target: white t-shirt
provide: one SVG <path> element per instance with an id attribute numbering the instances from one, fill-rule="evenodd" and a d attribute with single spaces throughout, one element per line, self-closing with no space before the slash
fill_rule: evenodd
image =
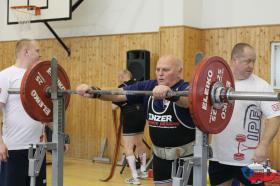
<path id="1" fill-rule="evenodd" d="M 252 163 L 252 158 L 254 154 L 256 148 L 260 140 L 261 136 L 261 132 L 264 126 L 263 123 L 265 118 L 271 118 L 280 115 L 280 102 L 266 101 L 241 101 L 236 100 L 234 109 L 232 117 L 228 125 L 225 130 L 218 134 L 212 136 L 213 161 L 218 161 L 223 164 L 242 166 Z M 266 92 L 273 92 L 272 88 L 267 82 L 255 75 L 251 75 L 248 79 L 235 82 L 235 90 L 238 91 Z"/>
<path id="2" fill-rule="evenodd" d="M 2 129 L 4 142 L 9 150 L 29 149 L 30 144 L 35 144 L 40 142 L 40 137 L 42 137 L 44 126 L 42 123 L 34 120 L 26 113 L 22 105 L 19 94 L 8 94 L 7 90 L 10 88 L 20 88 L 21 81 L 23 76 L 25 72 L 25 69 L 19 68 L 15 66 L 12 66 L 7 68 L 0 72 L 0 102 L 5 104 L 3 112 L 3 127 Z"/>

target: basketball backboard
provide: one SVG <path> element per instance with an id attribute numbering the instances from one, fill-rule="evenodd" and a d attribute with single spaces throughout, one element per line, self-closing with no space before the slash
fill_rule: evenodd
<path id="1" fill-rule="evenodd" d="M 30 22 L 54 21 L 71 19 L 72 12 L 72 0 L 6 0 L 8 1 L 7 6 L 7 24 L 18 24 L 18 18 L 14 15 L 14 11 L 10 8 L 12 7 L 19 6 L 33 6 L 40 7 L 40 15 L 34 16 L 32 16 Z M 34 11 L 25 9 L 18 9 L 15 11 L 24 11 L 33 15 Z"/>

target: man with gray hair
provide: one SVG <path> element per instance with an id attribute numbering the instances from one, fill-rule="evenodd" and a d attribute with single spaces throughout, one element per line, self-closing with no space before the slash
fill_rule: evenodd
<path id="1" fill-rule="evenodd" d="M 188 88 L 189 84 L 182 79 L 183 64 L 182 61 L 171 55 L 165 55 L 158 60 L 156 68 L 156 80 L 150 80 L 138 82 L 132 85 L 121 88 L 120 90 L 133 90 L 152 91 L 153 95 L 151 96 L 144 95 L 140 96 L 122 95 L 101 95 L 89 94 L 88 91 L 98 88 L 83 84 L 79 85 L 76 89 L 80 95 L 91 98 L 98 98 L 102 100 L 113 101 L 115 102 L 128 101 L 128 103 L 138 103 L 143 104 L 147 121 L 149 125 L 149 130 L 153 148 L 154 156 L 153 161 L 154 181 L 157 186 L 171 186 L 172 184 L 171 172 L 172 168 L 172 162 L 181 157 L 191 156 L 193 153 L 193 142 L 195 138 L 195 127 L 189 111 L 189 101 L 188 97 L 179 97 L 175 96 L 170 98 L 166 97 L 169 91 L 183 91 Z M 191 184 L 192 180 L 188 183 Z"/>

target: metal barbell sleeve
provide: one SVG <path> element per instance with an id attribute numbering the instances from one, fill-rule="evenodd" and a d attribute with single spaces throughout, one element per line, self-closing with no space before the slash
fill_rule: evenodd
<path id="1" fill-rule="evenodd" d="M 227 94 L 227 99 L 230 100 L 249 100 L 266 101 L 279 101 L 280 99 L 280 93 L 274 92 L 254 92 L 236 91 L 228 91 Z"/>

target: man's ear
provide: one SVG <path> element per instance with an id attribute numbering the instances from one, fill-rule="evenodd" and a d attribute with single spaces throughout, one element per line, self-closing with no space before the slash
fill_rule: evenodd
<path id="1" fill-rule="evenodd" d="M 181 67 L 180 66 L 178 72 L 181 73 L 182 73 L 183 68 Z"/>
<path id="2" fill-rule="evenodd" d="M 29 49 L 24 49 L 24 55 L 27 56 L 29 55 L 28 50 Z"/>
<path id="3" fill-rule="evenodd" d="M 179 78 L 182 78 L 183 76 L 183 68 L 180 67 L 178 71 L 179 73 L 178 74 Z"/>
<path id="4" fill-rule="evenodd" d="M 238 60 L 235 58 L 234 58 L 230 60 L 230 65 L 236 64 Z"/>

